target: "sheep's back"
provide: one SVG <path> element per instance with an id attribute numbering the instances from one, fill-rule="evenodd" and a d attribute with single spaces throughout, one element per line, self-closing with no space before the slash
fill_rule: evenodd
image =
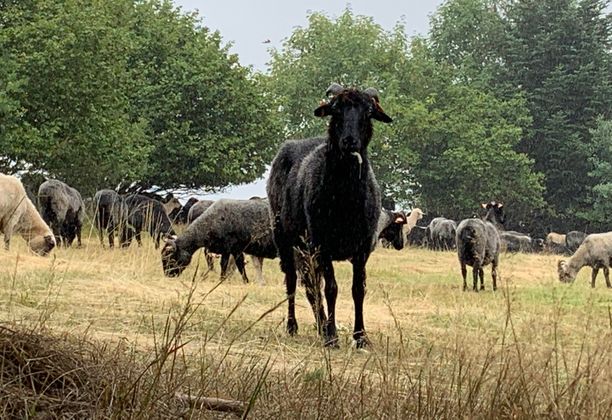
<path id="1" fill-rule="evenodd" d="M 473 265 L 475 261 L 480 261 L 482 265 L 488 264 L 498 257 L 500 248 L 500 238 L 496 228 L 491 223 L 472 218 L 463 220 L 457 227 L 456 234 L 457 249 L 460 260 L 469 265 Z"/>

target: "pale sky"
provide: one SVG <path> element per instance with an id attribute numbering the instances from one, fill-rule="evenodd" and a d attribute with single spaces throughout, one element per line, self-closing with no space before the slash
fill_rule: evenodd
<path id="1" fill-rule="evenodd" d="M 408 35 L 427 35 L 430 16 L 444 0 L 357 0 L 347 1 L 325 0 L 215 0 L 172 0 L 185 11 L 197 10 L 202 20 L 202 25 L 220 32 L 225 44 L 232 42 L 231 52 L 238 54 L 241 65 L 250 66 L 259 71 L 265 71 L 270 57 L 269 48 L 281 49 L 283 40 L 290 36 L 296 26 L 307 26 L 307 16 L 310 11 L 322 12 L 331 18 L 339 17 L 348 5 L 355 15 L 373 16 L 374 21 L 386 30 L 391 30 L 399 22 L 403 23 Z M 229 188 L 219 193 L 206 195 L 206 198 L 217 199 L 222 197 L 240 199 L 247 199 L 253 196 L 265 196 L 265 173 L 264 178 L 253 183 Z"/>

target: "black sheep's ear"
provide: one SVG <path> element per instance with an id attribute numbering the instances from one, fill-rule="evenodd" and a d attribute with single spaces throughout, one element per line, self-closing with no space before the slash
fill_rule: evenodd
<path id="1" fill-rule="evenodd" d="M 393 121 L 392 118 L 387 115 L 382 108 L 378 102 L 374 97 L 372 100 L 374 103 L 374 108 L 372 114 L 372 118 L 385 123 L 390 123 Z"/>
<path id="2" fill-rule="evenodd" d="M 325 117 L 331 115 L 331 106 L 328 102 L 322 101 L 319 106 L 319 107 L 315 109 L 314 114 L 315 116 L 320 117 Z"/>

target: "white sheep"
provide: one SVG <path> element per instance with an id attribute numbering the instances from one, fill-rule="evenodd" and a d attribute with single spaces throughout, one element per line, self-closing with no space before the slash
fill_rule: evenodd
<path id="1" fill-rule="evenodd" d="M 566 283 L 573 282 L 581 268 L 588 265 L 592 268 L 591 281 L 591 287 L 595 288 L 595 281 L 600 268 L 603 268 L 606 284 L 608 288 L 612 287 L 609 277 L 609 268 L 612 263 L 612 231 L 606 233 L 592 234 L 588 235 L 573 255 L 567 260 L 560 260 L 558 263 L 558 270 L 559 280 Z"/>
<path id="2" fill-rule="evenodd" d="M 404 233 L 404 237 L 405 237 L 409 234 L 413 227 L 417 225 L 418 221 L 422 219 L 424 214 L 422 210 L 419 208 L 414 208 L 410 213 L 406 219 L 406 223 L 403 228 Z"/>
<path id="3" fill-rule="evenodd" d="M 47 255 L 56 244 L 52 230 L 44 221 L 29 198 L 27 197 L 26 192 L 20 180 L 13 176 L 0 174 L 0 230 L 4 235 L 5 248 L 8 250 L 10 246 L 10 241 L 13 234 L 18 233 L 25 239 L 32 251 L 40 255 Z"/>

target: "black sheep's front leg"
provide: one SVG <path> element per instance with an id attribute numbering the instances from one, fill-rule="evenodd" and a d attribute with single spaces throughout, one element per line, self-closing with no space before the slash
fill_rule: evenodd
<path id="1" fill-rule="evenodd" d="M 352 295 L 354 303 L 355 315 L 355 320 L 353 336 L 357 348 L 364 348 L 370 344 L 365 332 L 365 329 L 363 317 L 363 306 L 366 290 L 366 271 L 365 269 L 368 255 L 364 254 L 353 256 L 352 262 L 353 266 L 353 274 Z"/>
<path id="2" fill-rule="evenodd" d="M 327 316 L 328 318 L 325 327 L 324 335 L 325 345 L 331 347 L 338 347 L 338 339 L 335 318 L 335 309 L 338 289 L 331 258 L 321 256 L 321 261 L 320 261 L 325 281 L 325 294 L 327 305 Z"/>

